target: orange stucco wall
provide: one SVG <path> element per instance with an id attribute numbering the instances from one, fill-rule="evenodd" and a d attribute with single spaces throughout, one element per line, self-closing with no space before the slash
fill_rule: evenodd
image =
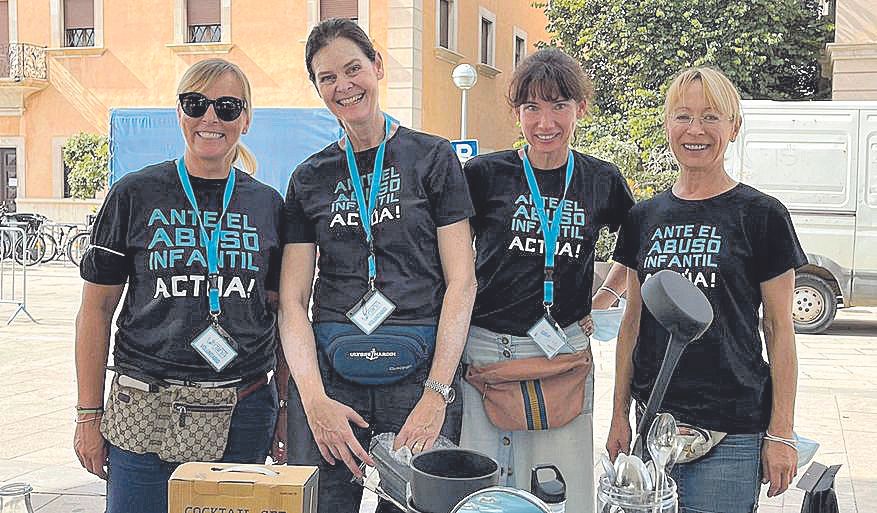
<path id="1" fill-rule="evenodd" d="M 323 106 L 307 77 L 303 61 L 308 25 L 307 0 L 286 0 L 232 1 L 230 52 L 192 55 L 175 52 L 169 45 L 174 43 L 174 0 L 128 1 L 103 0 L 103 52 L 97 55 L 73 55 L 63 50 L 48 51 L 49 86 L 27 98 L 23 117 L 0 118 L 0 136 L 21 135 L 25 136 L 25 178 L 25 193 L 27 198 L 50 198 L 59 187 L 53 183 L 53 139 L 68 137 L 80 131 L 106 133 L 111 108 L 173 106 L 177 81 L 188 66 L 197 60 L 218 55 L 239 64 L 251 80 L 255 107 L 302 106 Z M 497 15 L 497 66 L 504 72 L 494 79 L 482 77 L 471 95 L 470 133 L 482 139 L 485 147 L 505 147 L 515 139 L 517 131 L 502 99 L 512 64 L 512 10 L 519 11 L 517 24 L 527 31 L 529 44 L 545 38 L 543 14 L 529 6 L 530 0 L 482 0 L 483 4 Z M 451 138 L 457 137 L 459 128 L 459 92 L 449 79 L 452 65 L 435 59 L 435 0 L 424 0 L 423 129 Z M 48 47 L 52 46 L 50 0 L 18 2 L 18 41 Z M 477 56 L 478 1 L 460 0 L 459 49 L 473 63 Z M 386 55 L 390 0 L 369 0 L 369 32 L 379 50 Z M 387 80 L 382 81 L 382 93 L 386 95 Z"/>
<path id="2" fill-rule="evenodd" d="M 467 138 L 477 138 L 482 149 L 496 150 L 510 147 L 521 134 L 515 123 L 515 118 L 505 100 L 513 68 L 514 48 L 514 26 L 527 33 L 528 54 L 534 51 L 536 43 L 550 39 L 545 29 L 547 22 L 543 11 L 532 6 L 532 0 L 458 0 L 457 51 L 463 58 L 460 63 L 477 64 L 480 59 L 479 28 L 480 22 L 479 5 L 496 15 L 495 67 L 502 72 L 492 78 L 480 72 L 477 84 L 469 93 Z M 436 38 L 436 0 L 424 0 L 423 57 L 423 128 L 427 131 L 438 133 L 453 139 L 460 137 L 461 91 L 452 83 L 451 74 L 456 65 L 435 56 Z"/>

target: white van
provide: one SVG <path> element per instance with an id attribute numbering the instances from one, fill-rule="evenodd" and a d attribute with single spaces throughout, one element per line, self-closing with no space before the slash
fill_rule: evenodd
<path id="1" fill-rule="evenodd" d="M 810 262 L 798 272 L 793 305 L 793 316 L 797 332 L 820 333 L 832 323 L 838 307 L 877 306 L 877 101 L 780 102 L 747 100 L 743 102 L 744 120 L 739 136 L 726 152 L 726 168 L 735 178 L 777 198 L 789 209 L 799 238 Z"/>

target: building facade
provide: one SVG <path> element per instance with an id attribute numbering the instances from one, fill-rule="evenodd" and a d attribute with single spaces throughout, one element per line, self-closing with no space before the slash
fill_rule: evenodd
<path id="1" fill-rule="evenodd" d="M 458 63 L 473 63 L 479 72 L 478 84 L 469 93 L 468 136 L 478 138 L 483 149 L 508 148 L 520 134 L 505 98 L 513 65 L 548 37 L 544 12 L 525 0 L 0 0 L 0 200 L 15 198 L 19 211 L 38 211 L 60 221 L 78 221 L 100 201 L 74 201 L 66 198 L 62 149 L 67 138 L 79 132 L 107 134 L 110 108 L 174 106 L 176 82 L 188 66 L 200 59 L 219 56 L 239 64 L 252 82 L 255 107 L 318 107 L 323 106 L 308 78 L 304 64 L 304 48 L 309 29 L 321 20 L 333 16 L 353 17 L 369 33 L 384 58 L 387 74 L 381 84 L 382 108 L 408 126 L 453 139 L 459 137 L 461 93 L 452 82 L 451 72 Z"/>
<path id="2" fill-rule="evenodd" d="M 836 20 L 835 42 L 827 45 L 826 51 L 829 63 L 828 75 L 832 78 L 832 99 L 837 100 L 877 100 L 877 0 L 835 0 Z"/>

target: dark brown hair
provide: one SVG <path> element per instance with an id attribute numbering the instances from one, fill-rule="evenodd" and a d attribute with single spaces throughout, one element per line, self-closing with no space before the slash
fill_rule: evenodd
<path id="1" fill-rule="evenodd" d="M 546 101 L 566 100 L 585 101 L 590 102 L 593 91 L 591 82 L 577 61 L 559 49 L 551 48 L 541 49 L 525 58 L 514 70 L 509 88 L 508 100 L 511 106 L 515 109 L 534 98 L 539 98 Z"/>
<path id="2" fill-rule="evenodd" d="M 306 66 L 311 82 L 316 84 L 313 66 L 313 59 L 318 52 L 337 38 L 345 38 L 356 44 L 371 62 L 375 61 L 377 52 L 368 35 L 354 21 L 344 18 L 330 18 L 318 24 L 311 30 L 306 44 L 305 53 Z"/>

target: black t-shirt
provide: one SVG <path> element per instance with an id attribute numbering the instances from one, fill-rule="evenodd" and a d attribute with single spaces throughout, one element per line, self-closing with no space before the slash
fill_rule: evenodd
<path id="1" fill-rule="evenodd" d="M 661 269 L 671 269 L 684 275 L 706 294 L 714 310 L 714 321 L 702 338 L 687 347 L 672 378 L 661 409 L 675 415 L 678 420 L 710 429 L 732 433 L 752 433 L 766 429 L 771 413 L 771 387 L 769 366 L 763 359 L 758 310 L 762 303 L 760 284 L 807 263 L 788 212 L 778 200 L 744 184 L 739 184 L 727 192 L 705 200 L 682 200 L 668 191 L 635 206 L 622 227 L 615 252 L 615 260 L 636 271 L 641 283 Z M 633 358 L 632 394 L 640 402 L 647 401 L 667 347 L 668 334 L 643 305 L 638 339 Z"/>
<path id="2" fill-rule="evenodd" d="M 375 286 L 397 306 L 385 324 L 436 325 L 446 287 L 438 249 L 437 228 L 469 218 L 474 212 L 459 161 L 448 140 L 400 127 L 386 145 L 380 189 L 372 221 L 377 273 Z M 337 141 L 310 157 L 295 170 L 290 180 L 285 205 L 285 243 L 316 243 L 319 250 L 319 271 L 314 290 L 314 322 L 349 322 L 346 314 L 363 296 L 368 288 L 367 245 L 344 153 Z M 367 200 L 377 147 L 354 154 Z"/>
<path id="3" fill-rule="evenodd" d="M 540 224 L 518 151 L 508 150 L 477 157 L 467 162 L 465 171 L 476 212 L 471 221 L 476 237 L 478 291 L 472 318 L 472 325 L 522 337 L 543 314 L 544 241 Z M 602 226 L 616 231 L 634 201 L 625 180 L 613 164 L 574 151 L 574 170 L 567 194 L 556 251 L 554 278 L 555 295 L 552 314 L 559 324 L 565 327 L 590 313 L 595 244 Z M 563 192 L 566 168 L 566 163 L 558 169 L 533 171 L 547 207 L 547 216 L 552 219 Z"/>
<path id="4" fill-rule="evenodd" d="M 157 378 L 200 380 L 220 380 L 251 376 L 273 369 L 275 362 L 275 316 L 266 303 L 266 290 L 277 290 L 279 276 L 282 199 L 279 193 L 245 173 L 237 170 L 234 192 L 222 223 L 223 234 L 219 246 L 221 326 L 237 341 L 239 355 L 219 374 L 191 347 L 190 342 L 209 325 L 206 254 L 195 215 L 183 191 L 174 161 L 169 161 L 126 175 L 112 187 L 96 220 L 92 233 L 92 245 L 81 263 L 80 274 L 85 281 L 106 285 L 129 284 L 122 309 L 118 317 L 113 360 L 118 368 L 137 370 Z M 211 180 L 190 176 L 195 196 L 210 234 L 221 210 L 226 180 Z"/>

